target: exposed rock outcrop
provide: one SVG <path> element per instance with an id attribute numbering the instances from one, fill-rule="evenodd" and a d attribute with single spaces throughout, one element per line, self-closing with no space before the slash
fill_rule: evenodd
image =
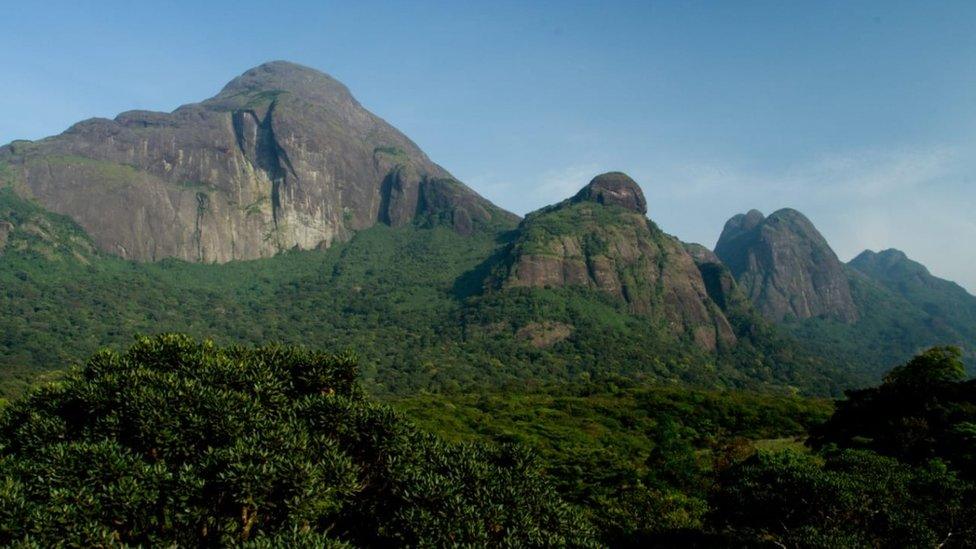
<path id="1" fill-rule="evenodd" d="M 633 313 L 643 316 L 676 336 L 689 337 L 708 350 L 735 343 L 736 338 L 730 325 L 718 306 L 709 298 L 703 279 L 693 259 L 677 239 L 666 234 L 644 216 L 646 204 L 638 186 L 626 175 L 614 173 L 599 176 L 573 198 L 530 214 L 526 217 L 494 283 L 498 287 L 585 287 L 599 290 L 622 300 Z"/>
<path id="2" fill-rule="evenodd" d="M 824 238 L 807 218 L 796 210 L 782 209 L 766 218 L 756 209 L 728 220 L 714 252 L 731 271 L 741 288 L 765 317 L 773 321 L 819 317 L 831 318 L 843 322 L 855 322 L 859 316 L 843 266 Z"/>
<path id="3" fill-rule="evenodd" d="M 574 202 L 590 201 L 606 205 L 616 205 L 643 214 L 647 214 L 647 204 L 643 192 L 637 183 L 627 175 L 621 172 L 609 172 L 597 176 L 573 198 Z"/>
<path id="4" fill-rule="evenodd" d="M 417 220 L 444 219 L 461 232 L 469 232 L 483 225 L 515 225 L 517 217 L 498 208 L 452 178 L 448 172 L 431 161 L 412 141 L 381 119 L 364 109 L 341 83 L 320 72 L 287 62 L 271 62 L 249 70 L 229 83 L 217 96 L 198 104 L 185 105 L 170 113 L 130 111 L 114 118 L 82 121 L 61 135 L 36 142 L 19 142 L 0 148 L 0 164 L 18 192 L 76 220 L 102 249 L 132 259 L 147 260 L 175 257 L 191 261 L 219 262 L 268 256 L 285 249 L 326 247 L 378 222 L 401 225 Z"/>

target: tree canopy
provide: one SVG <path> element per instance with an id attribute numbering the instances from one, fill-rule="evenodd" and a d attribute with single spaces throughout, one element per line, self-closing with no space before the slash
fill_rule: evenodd
<path id="1" fill-rule="evenodd" d="M 585 520 L 555 493 L 532 456 L 516 447 L 450 443 L 420 431 L 388 407 L 367 399 L 356 382 L 355 359 L 288 347 L 223 347 L 177 335 L 142 338 L 124 353 L 100 352 L 58 384 L 46 387 L 6 409 L 0 419 L 0 543 L 30 542 L 42 545 L 232 545 L 406 545 L 499 544 L 536 546 L 592 544 L 592 530 Z"/>

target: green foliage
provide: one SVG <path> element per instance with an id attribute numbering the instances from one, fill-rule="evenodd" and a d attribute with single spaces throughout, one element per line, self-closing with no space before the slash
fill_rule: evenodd
<path id="1" fill-rule="evenodd" d="M 976 545 L 976 408 L 976 381 L 964 381 L 959 349 L 935 347 L 892 371 L 880 387 L 849 392 L 828 421 L 812 429 L 811 445 L 821 451 L 817 456 L 792 452 L 764 453 L 732 466 L 720 476 L 712 501 L 715 529 L 736 534 L 740 540 L 766 540 L 781 546 L 839 547 L 971 547 Z"/>
<path id="2" fill-rule="evenodd" d="M 608 241 L 617 240 L 622 232 L 633 231 L 633 222 L 644 224 L 646 220 L 640 215 L 618 206 L 599 206 L 592 203 L 571 204 L 568 201 L 539 210 L 527 216 L 521 227 L 520 238 L 516 245 L 521 247 L 520 252 L 527 255 L 550 255 L 558 253 L 551 246 L 563 236 L 578 236 L 585 239 L 586 249 L 580 251 L 590 255 L 602 254 L 608 250 Z M 652 231 L 654 238 L 664 235 L 659 231 Z"/>
<path id="3" fill-rule="evenodd" d="M 587 521 L 560 500 L 541 473 L 534 457 L 517 448 L 448 443 L 417 430 L 387 407 L 369 401 L 356 383 L 355 361 L 347 356 L 331 356 L 289 347 L 225 348 L 173 334 L 140 340 L 122 355 L 106 350 L 92 357 L 84 368 L 8 407 L 0 418 L 0 543 L 29 542 L 44 544 L 223 546 L 246 542 L 258 547 L 292 542 L 310 546 L 348 542 L 357 546 L 470 544 L 547 546 L 591 544 Z"/>
<path id="4" fill-rule="evenodd" d="M 953 347 L 935 347 L 917 356 L 906 364 L 895 368 L 884 377 L 885 384 L 892 384 L 903 385 L 907 387 L 921 387 L 961 381 L 965 379 L 965 368 L 961 360 L 962 353 L 960 349 Z"/>
<path id="5" fill-rule="evenodd" d="M 858 306 L 861 317 L 854 325 L 818 318 L 795 321 L 782 325 L 783 330 L 800 342 L 806 353 L 822 356 L 826 363 L 856 365 L 847 369 L 858 375 L 851 386 L 865 386 L 876 382 L 882 374 L 894 365 L 908 360 L 921 349 L 935 345 L 953 345 L 962 347 L 966 362 L 976 368 L 976 299 L 954 285 L 957 290 L 948 299 L 943 292 L 934 297 L 927 293 L 912 291 L 913 286 L 902 292 L 893 290 L 849 267 L 848 274 L 853 297 Z"/>
<path id="6" fill-rule="evenodd" d="M 423 427 L 450 439 L 461 441 L 489 441 L 497 444 L 516 443 L 537 452 L 564 499 L 581 506 L 600 531 L 601 541 L 611 546 L 632 545 L 658 540 L 676 531 L 704 529 L 707 509 L 707 492 L 713 472 L 734 456 L 748 455 L 765 439 L 802 437 L 807 428 L 824 420 L 830 411 L 829 402 L 743 392 L 690 390 L 675 387 L 621 388 L 619 380 L 584 384 L 571 390 L 551 388 L 531 393 L 512 392 L 472 395 L 418 395 L 394 400 L 394 405 Z"/>
<path id="7" fill-rule="evenodd" d="M 976 423 L 976 381 L 963 381 L 958 348 L 933 348 L 892 371 L 880 387 L 848 392 L 846 400 L 839 403 L 836 414 L 821 427 L 814 431 L 814 443 L 819 447 L 834 445 L 867 448 L 909 463 L 922 464 L 933 459 L 941 459 L 970 479 L 976 479 L 976 438 L 973 427 Z"/>
<path id="8" fill-rule="evenodd" d="M 833 390 L 825 375 L 811 369 L 785 345 L 746 343 L 720 356 L 704 352 L 691 342 L 664 338 L 666 330 L 628 312 L 626 305 L 601 292 L 579 289 L 515 289 L 480 295 L 491 259 L 510 242 L 507 233 L 479 232 L 464 237 L 447 228 L 389 227 L 380 224 L 324 251 L 287 252 L 268 259 L 212 265 L 166 260 L 145 265 L 101 254 L 75 224 L 7 191 L 0 195 L 0 219 L 10 219 L 17 228 L 0 259 L 0 388 L 8 397 L 22 391 L 37 374 L 78 361 L 102 347 L 122 348 L 135 334 L 177 331 L 226 343 L 304 343 L 327 349 L 355 349 L 362 355 L 364 384 L 372 394 L 402 394 L 422 389 L 452 391 L 517 384 L 540 385 L 610 371 L 638 380 L 663 380 L 711 386 L 755 387 L 788 384 L 825 394 Z M 564 323 L 571 330 L 566 338 L 540 348 L 523 336 L 525 327 L 544 322 Z M 51 227 L 40 233 L 26 230 L 31 227 Z"/>
<path id="9" fill-rule="evenodd" d="M 712 502 L 718 528 L 739 535 L 741 540 L 763 540 L 781 546 L 802 547 L 935 547 L 944 544 L 967 546 L 973 541 L 972 521 L 976 516 L 971 506 L 972 488 L 960 483 L 953 473 L 937 462 L 915 468 L 868 451 L 846 450 L 827 454 L 824 458 L 787 451 L 773 454 L 763 452 L 725 472 L 720 479 L 721 488 Z"/>

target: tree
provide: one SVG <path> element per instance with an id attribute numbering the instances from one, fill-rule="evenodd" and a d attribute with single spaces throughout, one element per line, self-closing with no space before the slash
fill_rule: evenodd
<path id="1" fill-rule="evenodd" d="M 713 518 L 717 529 L 737 534 L 743 544 L 764 541 L 791 547 L 934 547 L 948 542 L 948 546 L 967 546 L 973 542 L 971 527 L 974 516 L 969 500 L 972 491 L 938 461 L 923 467 L 913 467 L 866 450 L 844 450 L 827 453 L 824 457 L 790 451 L 771 453 L 763 452 L 724 472 L 713 500 Z"/>
<path id="2" fill-rule="evenodd" d="M 517 448 L 448 443 L 416 429 L 389 408 L 367 400 L 356 381 L 356 363 L 351 357 L 326 355 L 292 347 L 224 348 L 178 335 L 142 338 L 123 355 L 103 350 L 57 385 L 48 386 L 6 409 L 0 419 L 0 544 L 31 541 L 43 545 L 247 545 L 255 547 L 282 545 L 447 545 L 452 544 L 591 545 L 591 526 L 555 494 L 532 456 Z"/>
<path id="3" fill-rule="evenodd" d="M 934 347 L 915 357 L 906 364 L 893 369 L 884 377 L 884 383 L 909 387 L 919 390 L 936 385 L 962 381 L 966 377 L 965 367 L 962 361 L 962 353 L 960 348 L 948 346 L 946 347 Z"/>
<path id="4" fill-rule="evenodd" d="M 960 350 L 950 347 L 937 347 L 923 353 L 888 373 L 883 384 L 877 387 L 847 392 L 847 399 L 839 402 L 833 416 L 821 426 L 813 430 L 810 442 L 815 449 L 831 446 L 866 448 L 908 463 L 923 464 L 934 458 L 941 459 L 968 478 L 976 479 L 976 437 L 972 426 L 976 423 L 976 381 L 965 381 Z"/>

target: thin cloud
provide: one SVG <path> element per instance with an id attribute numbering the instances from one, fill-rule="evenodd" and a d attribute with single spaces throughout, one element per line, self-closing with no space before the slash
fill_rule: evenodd
<path id="1" fill-rule="evenodd" d="M 530 179 L 527 184 L 499 178 L 493 174 L 483 174 L 469 179 L 469 184 L 495 203 L 523 215 L 529 212 L 560 201 L 573 195 L 600 171 L 600 165 L 596 163 L 584 163 L 561 168 L 547 170 Z"/>
<path id="2" fill-rule="evenodd" d="M 976 205 L 976 193 L 970 192 L 976 162 L 964 153 L 962 147 L 934 146 L 921 148 L 882 151 L 874 150 L 824 156 L 791 166 L 777 173 L 755 173 L 727 165 L 698 163 L 655 170 L 669 175 L 665 178 L 647 178 L 653 202 L 669 205 L 652 212 L 652 216 L 661 216 L 665 226 L 681 236 L 713 244 L 726 218 L 753 207 L 768 212 L 787 206 L 799 209 L 810 217 L 842 258 L 847 259 L 866 249 L 899 248 L 926 265 L 936 274 L 956 281 L 973 291 L 976 284 L 976 223 L 972 213 Z"/>

